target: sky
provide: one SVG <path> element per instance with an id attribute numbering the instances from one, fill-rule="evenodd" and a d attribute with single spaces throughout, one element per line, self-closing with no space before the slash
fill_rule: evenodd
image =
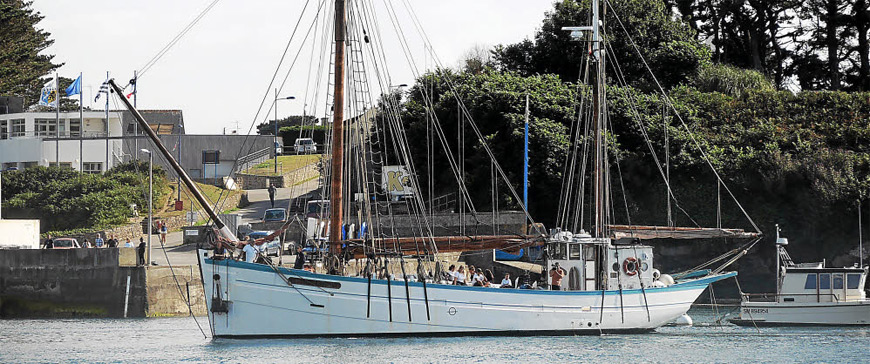
<path id="1" fill-rule="evenodd" d="M 302 114 L 307 99 L 306 113 L 323 117 L 326 101 L 313 98 L 316 82 L 309 79 L 312 54 L 314 36 L 304 37 L 314 20 L 314 12 L 320 1 L 310 0 L 307 12 L 301 13 L 306 0 L 220 0 L 189 32 L 139 79 L 137 105 L 140 109 L 179 109 L 183 111 L 187 134 L 217 134 L 237 128 L 244 134 L 254 124 L 273 118 L 274 91 L 268 86 L 298 19 L 302 19 L 284 62 L 278 73 L 278 82 L 289 79 L 278 97 L 296 96 L 298 100 L 282 100 L 277 103 L 278 118 Z M 65 63 L 58 71 L 61 76 L 73 79 L 83 73 L 84 105 L 103 110 L 104 102 L 92 103 L 107 71 L 123 85 L 207 7 L 215 0 L 159 0 L 137 1 L 100 0 L 40 0 L 32 6 L 45 17 L 37 26 L 49 32 L 55 43 L 44 52 L 55 55 L 55 63 Z M 392 19 L 399 24 L 417 69 L 430 68 L 433 63 L 406 7 L 409 3 L 441 64 L 455 67 L 464 54 L 472 47 L 514 43 L 533 36 L 553 2 L 549 0 L 371 0 L 381 33 L 368 29 L 368 33 L 382 42 L 392 84 L 413 84 L 414 74 L 401 45 Z M 296 66 L 289 68 L 290 60 L 298 55 Z M 388 3 L 396 17 L 389 16 Z M 328 73 L 321 73 L 321 79 L 328 79 Z M 110 105 L 113 109 L 122 107 L 119 103 Z"/>

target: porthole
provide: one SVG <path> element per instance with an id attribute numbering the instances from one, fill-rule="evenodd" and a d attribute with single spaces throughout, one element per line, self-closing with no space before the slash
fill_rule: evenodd
<path id="1" fill-rule="evenodd" d="M 645 262 L 643 262 L 642 265 L 642 271 L 647 271 L 649 268 L 648 264 Z"/>
<path id="2" fill-rule="evenodd" d="M 613 271 L 619 271 L 620 265 L 619 267 L 619 263 L 614 263 L 612 267 Z"/>

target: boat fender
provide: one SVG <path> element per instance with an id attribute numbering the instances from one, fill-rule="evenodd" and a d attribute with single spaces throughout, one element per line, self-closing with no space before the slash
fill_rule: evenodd
<path id="1" fill-rule="evenodd" d="M 661 276 L 661 272 L 657 269 L 653 269 L 652 273 L 652 277 L 654 280 L 658 280 Z"/>
<path id="2" fill-rule="evenodd" d="M 671 276 L 667 274 L 661 274 L 661 275 L 658 281 L 661 282 L 667 286 L 673 285 L 675 282 L 672 276 Z"/>
<path id="3" fill-rule="evenodd" d="M 627 257 L 623 263 L 623 270 L 626 275 L 631 276 L 637 275 L 639 270 L 639 264 L 636 258 L 632 257 Z"/>
<path id="4" fill-rule="evenodd" d="M 673 324 L 677 326 L 693 326 L 693 321 L 692 319 L 689 315 L 685 314 L 681 315 L 681 316 L 674 320 Z"/>

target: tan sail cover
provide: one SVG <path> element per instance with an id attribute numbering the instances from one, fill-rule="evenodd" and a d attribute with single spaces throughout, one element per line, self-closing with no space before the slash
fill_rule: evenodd
<path id="1" fill-rule="evenodd" d="M 608 225 L 614 239 L 626 238 L 653 239 L 698 239 L 721 238 L 729 238 L 746 239 L 758 237 L 759 233 L 747 232 L 741 229 L 709 228 L 678 227 L 658 226 L 621 225 Z"/>

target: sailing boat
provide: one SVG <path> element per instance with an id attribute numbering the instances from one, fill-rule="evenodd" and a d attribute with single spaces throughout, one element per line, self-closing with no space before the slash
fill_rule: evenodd
<path id="1" fill-rule="evenodd" d="M 334 98 L 329 192 L 330 198 L 327 268 L 325 273 L 233 260 L 201 248 L 197 252 L 213 337 L 400 336 L 523 335 L 558 335 L 647 332 L 668 323 L 685 314 L 696 299 L 711 283 L 737 275 L 733 272 L 716 272 L 677 280 L 654 269 L 652 246 L 637 244 L 637 238 L 673 238 L 707 236 L 754 238 L 759 234 L 727 229 L 669 228 L 611 225 L 607 217 L 604 139 L 604 125 L 601 109 L 604 68 L 598 17 L 599 2 L 594 0 L 592 26 L 566 29 L 575 32 L 590 31 L 597 63 L 595 93 L 596 111 L 595 226 L 593 234 L 538 230 L 531 234 L 410 238 L 362 236 L 354 239 L 343 222 L 345 167 L 344 98 L 346 31 L 345 0 L 335 0 Z M 404 257 L 432 257 L 436 253 L 490 249 L 516 249 L 528 246 L 545 246 L 550 253 L 543 266 L 559 263 L 572 277 L 566 290 L 551 290 L 475 287 L 444 284 L 439 269 L 429 274 L 425 265 L 418 265 L 416 279 L 405 273 Z M 214 212 L 183 169 L 175 161 L 139 113 L 125 98 L 121 99 L 214 222 L 218 247 L 235 248 L 236 238 Z M 356 258 L 366 266 L 357 277 L 341 274 L 346 261 L 340 256 Z M 403 263 L 401 275 L 390 271 L 389 259 Z M 110 84 L 120 94 L 117 84 Z"/>

